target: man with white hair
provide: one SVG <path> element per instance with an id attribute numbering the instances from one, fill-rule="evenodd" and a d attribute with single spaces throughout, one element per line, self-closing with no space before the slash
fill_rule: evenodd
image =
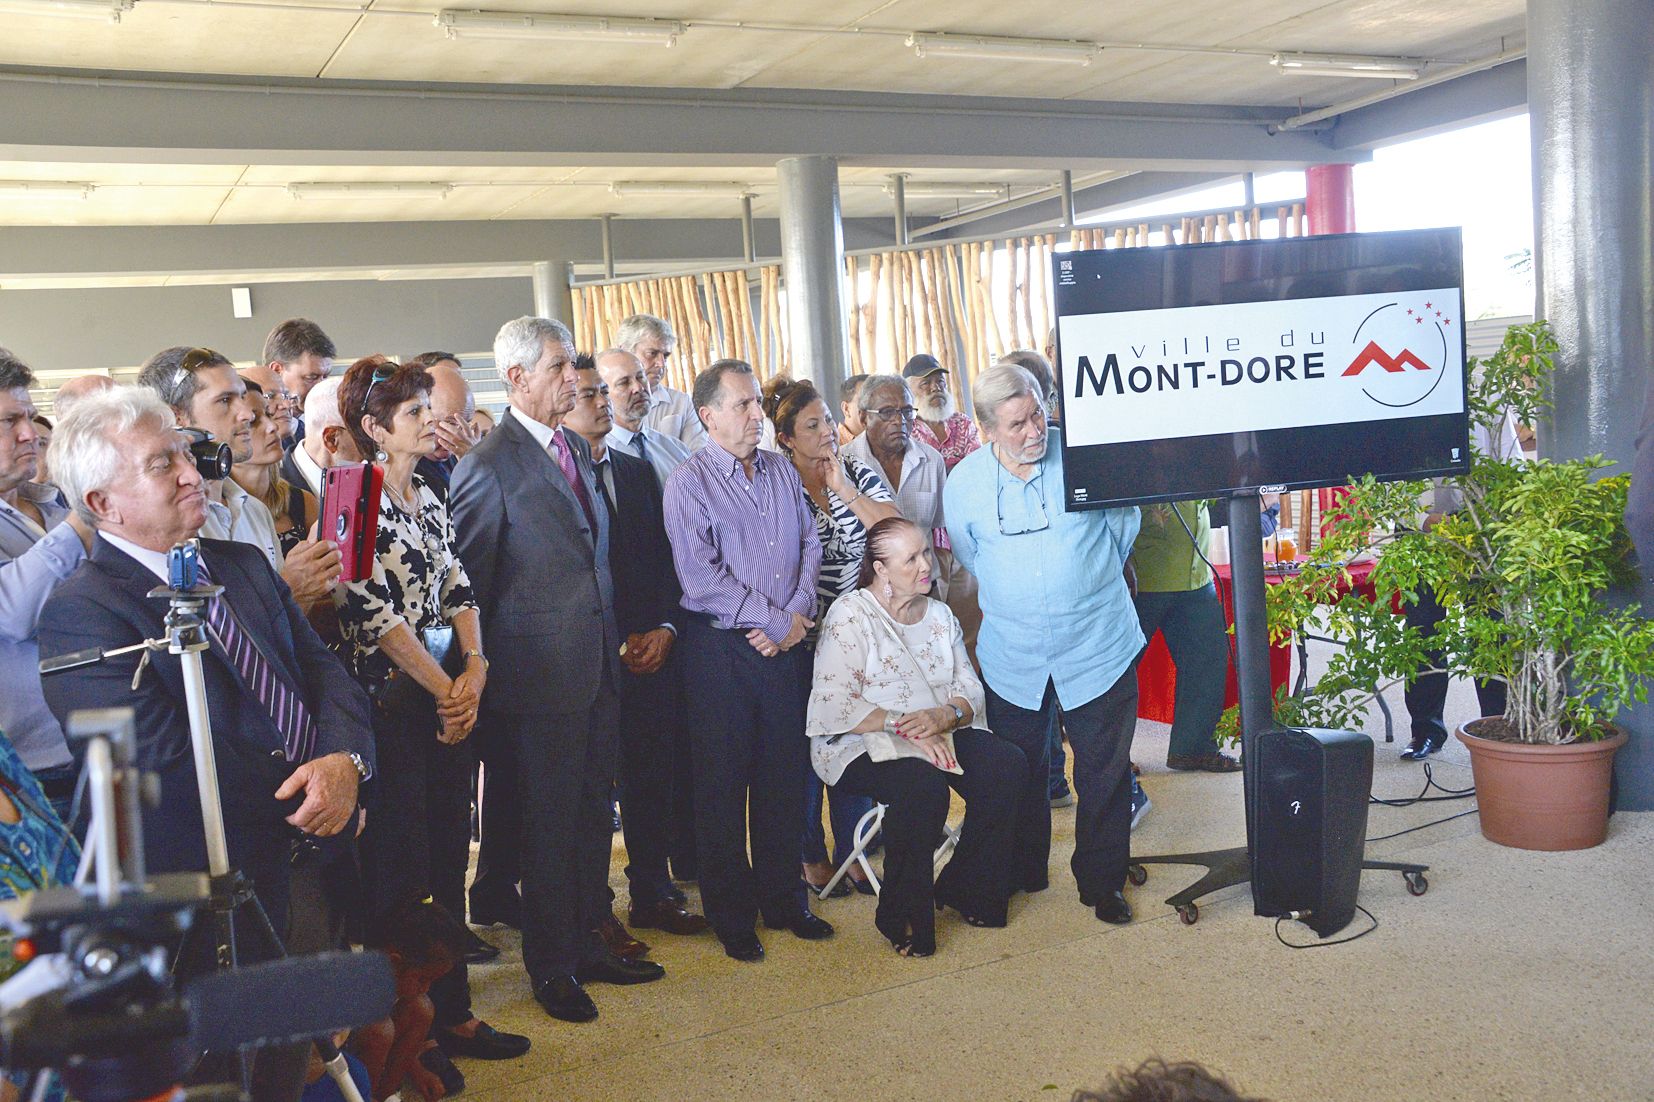
<path id="1" fill-rule="evenodd" d="M 675 437 L 693 453 L 707 442 L 707 433 L 688 395 L 665 384 L 665 376 L 668 362 L 675 350 L 678 338 L 669 322 L 653 315 L 637 314 L 623 319 L 617 331 L 615 345 L 637 357 L 645 370 L 650 385 L 650 407 L 644 422 L 649 428 L 663 435 Z"/>
<path id="2" fill-rule="evenodd" d="M 0 347 L 0 682 L 7 687 L 0 695 L 0 731 L 12 743 L 26 767 L 36 776 L 58 815 L 67 822 L 77 775 L 61 727 L 46 705 L 39 676 L 36 633 L 41 608 L 50 592 L 82 562 L 93 538 L 89 525 L 66 507 L 55 487 L 32 481 L 44 457 L 30 393 L 37 380 L 28 366 L 10 351 Z"/>
<path id="3" fill-rule="evenodd" d="M 917 414 L 913 427 L 913 437 L 939 450 L 949 473 L 965 457 L 982 446 L 976 426 L 968 415 L 957 409 L 950 385 L 950 372 L 935 356 L 921 353 L 913 356 L 904 367 L 902 375 L 912 388 Z"/>
<path id="4" fill-rule="evenodd" d="M 246 399 L 246 385 L 225 356 L 209 348 L 177 346 L 157 352 L 142 368 L 137 382 L 157 393 L 172 410 L 179 425 L 206 433 L 212 439 L 230 446 L 233 463 L 247 462 L 253 452 L 252 430 L 253 411 Z M 330 540 L 303 539 L 284 557 L 269 509 L 232 479 L 226 478 L 205 483 L 208 517 L 202 531 L 210 537 L 248 543 L 262 550 L 268 562 L 288 584 L 301 607 L 308 608 L 328 597 L 340 571 L 340 554 Z"/>
<path id="5" fill-rule="evenodd" d="M 281 474 L 290 484 L 304 486 L 320 499 L 325 470 L 331 467 L 363 460 L 345 424 L 338 400 L 338 393 L 343 377 L 331 377 L 317 384 L 306 397 L 304 407 L 305 420 L 312 427 L 303 439 L 293 442 L 287 450 L 281 464 Z"/>
<path id="6" fill-rule="evenodd" d="M 312 952 L 329 945 L 330 914 L 319 893 L 291 892 L 294 829 L 315 840 L 354 835 L 359 785 L 373 774 L 374 752 L 367 695 L 340 661 L 326 649 L 261 553 L 241 542 L 204 539 L 199 543 L 203 579 L 223 588 L 204 609 L 210 646 L 203 654 L 206 710 L 210 716 L 230 863 L 246 875 L 277 932 L 294 952 Z M 170 409 L 147 387 L 124 387 L 80 401 L 58 425 L 49 459 L 70 506 L 96 533 L 89 558 L 46 599 L 38 634 L 43 656 L 119 647 L 165 635 L 166 602 L 149 595 L 169 578 L 169 549 L 198 536 L 207 514 L 203 481 Z M 207 860 L 181 659 L 163 649 L 127 654 L 44 678 L 45 699 L 60 722 L 79 709 L 129 707 L 136 711 L 137 767 L 158 778 L 159 801 L 143 806 L 144 854 L 151 872 L 204 872 Z M 289 1048 L 270 1051 L 281 1060 L 276 1087 L 258 1097 L 299 1097 L 306 1051 Z M 248 963 L 273 949 L 251 936 L 241 945 Z M 254 1081 L 267 1081 L 260 1065 Z"/>
<path id="7" fill-rule="evenodd" d="M 1030 893 L 1047 887 L 1052 813 L 1048 799 L 1049 738 L 1060 711 L 1074 755 L 1074 779 L 1078 798 L 1072 866 L 1082 901 L 1107 923 L 1129 923 L 1132 912 L 1122 892 L 1128 862 L 1131 809 L 1130 745 L 1137 705 L 1136 660 L 1144 641 L 1123 572 L 1141 521 L 1137 507 L 1068 512 L 1058 433 L 1048 427 L 1039 383 L 1022 367 L 999 363 L 974 380 L 974 406 L 990 444 L 959 461 L 944 487 L 945 516 L 955 555 L 978 578 L 984 619 L 977 650 L 986 686 L 988 728 L 1020 746 L 1029 764 L 1029 778 L 1020 802 L 1014 849 L 1013 885 Z"/>
<path id="8" fill-rule="evenodd" d="M 578 379 L 570 331 L 552 319 L 525 316 L 502 325 L 494 343 L 495 365 L 508 390 L 511 414 L 454 468 L 449 500 L 459 553 L 481 612 L 485 650 L 494 660 L 482 701 L 484 844 L 520 841 L 515 867 L 502 868 L 486 848 L 470 893 L 471 918 L 478 923 L 516 918 L 523 928 L 523 958 L 537 1002 L 553 1017 L 576 1023 L 594 1020 L 599 1011 L 583 986 L 595 982 L 634 984 L 661 979 L 665 970 L 653 962 L 624 960 L 611 953 L 596 932 L 611 912 L 608 887 L 611 840 L 611 790 L 618 763 L 620 648 L 609 556 L 610 522 L 597 486 L 589 443 L 562 422 L 574 407 Z M 523 825 L 516 838 L 501 835 L 487 817 L 502 799 Z"/>

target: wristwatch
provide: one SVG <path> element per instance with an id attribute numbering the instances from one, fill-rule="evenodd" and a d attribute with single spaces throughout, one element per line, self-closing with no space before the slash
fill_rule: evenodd
<path id="1" fill-rule="evenodd" d="M 949 705 L 952 709 L 955 719 L 955 728 L 963 727 L 965 722 L 964 713 L 957 705 L 949 702 Z"/>
<path id="2" fill-rule="evenodd" d="M 490 668 L 490 662 L 480 649 L 472 649 L 463 652 L 463 657 L 467 659 L 475 657 L 481 660 L 485 674 Z"/>
<path id="3" fill-rule="evenodd" d="M 365 761 L 359 753 L 347 750 L 346 755 L 353 765 L 357 773 L 359 782 L 368 780 L 371 772 Z"/>

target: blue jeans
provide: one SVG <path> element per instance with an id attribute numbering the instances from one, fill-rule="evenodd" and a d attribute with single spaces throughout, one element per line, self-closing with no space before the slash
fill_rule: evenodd
<path id="1" fill-rule="evenodd" d="M 1229 657 L 1227 627 L 1214 585 L 1210 582 L 1200 589 L 1181 592 L 1139 592 L 1134 599 L 1144 639 L 1151 639 L 1157 629 L 1163 635 L 1177 672 L 1174 699 L 1174 713 L 1168 755 L 1195 755 L 1217 751 L 1214 730 L 1223 710 L 1225 682 Z"/>

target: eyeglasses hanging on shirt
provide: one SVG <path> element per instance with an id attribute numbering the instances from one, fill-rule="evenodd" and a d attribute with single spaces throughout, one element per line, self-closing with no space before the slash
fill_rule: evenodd
<path id="1" fill-rule="evenodd" d="M 1000 535 L 1009 536 L 1035 533 L 1050 528 L 1050 521 L 1045 507 L 1042 480 L 1044 470 L 1038 470 L 1025 482 L 1014 477 L 1007 483 L 1003 466 L 995 456 L 996 482 L 996 505 Z M 1007 508 L 1007 486 L 1018 492 L 1012 495 Z"/>

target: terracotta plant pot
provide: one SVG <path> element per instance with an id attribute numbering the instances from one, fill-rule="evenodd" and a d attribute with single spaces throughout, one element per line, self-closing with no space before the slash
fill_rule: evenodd
<path id="1" fill-rule="evenodd" d="M 1613 757 L 1628 738 L 1622 730 L 1605 740 L 1561 745 L 1513 743 L 1477 737 L 1462 727 L 1455 734 L 1469 748 L 1483 835 L 1492 842 L 1517 848 L 1551 851 L 1586 849 L 1601 844 L 1606 836 Z"/>

